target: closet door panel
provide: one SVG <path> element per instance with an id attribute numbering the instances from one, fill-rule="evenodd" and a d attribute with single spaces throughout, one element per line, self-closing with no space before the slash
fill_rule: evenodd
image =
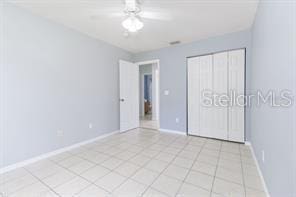
<path id="1" fill-rule="evenodd" d="M 213 135 L 216 138 L 227 140 L 228 138 L 228 104 L 225 100 L 222 95 L 227 96 L 228 90 L 228 52 L 222 52 L 224 53 L 220 53 L 214 54 L 213 59 L 213 93 L 217 95 L 215 102 L 215 104 L 213 107 Z"/>
<path id="2" fill-rule="evenodd" d="M 228 55 L 229 57 L 229 75 L 228 79 L 229 89 L 229 94 L 234 93 L 234 91 L 237 96 L 240 95 L 244 95 L 245 77 L 244 71 L 245 61 L 245 50 L 241 49 L 242 50 L 238 50 L 230 51 Z M 244 142 L 244 113 L 243 98 L 244 97 L 240 96 L 238 101 L 240 104 L 229 105 L 229 116 L 228 125 L 229 123 L 228 139 L 231 141 Z"/>
<path id="3" fill-rule="evenodd" d="M 188 87 L 188 133 L 191 135 L 200 135 L 199 130 L 199 109 L 200 105 L 199 100 L 199 82 L 200 78 L 199 69 L 199 57 L 195 57 L 197 58 L 189 58 L 187 64 L 187 69 L 188 75 L 187 73 L 188 81 L 187 83 Z"/>
<path id="4" fill-rule="evenodd" d="M 212 69 L 213 65 L 212 64 L 212 55 L 207 55 L 209 56 L 201 56 L 200 59 L 200 110 L 200 124 L 199 122 L 200 130 L 200 134 L 201 136 L 210 137 L 214 137 L 213 134 L 213 123 L 212 108 L 213 107 L 204 105 L 204 101 L 203 94 L 204 91 L 212 91 L 212 79 L 213 81 Z"/>

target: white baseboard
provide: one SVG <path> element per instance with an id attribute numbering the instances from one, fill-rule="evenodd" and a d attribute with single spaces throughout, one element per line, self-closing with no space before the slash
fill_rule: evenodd
<path id="1" fill-rule="evenodd" d="M 263 184 L 264 190 L 267 196 L 268 197 L 270 197 L 270 195 L 268 191 L 267 186 L 265 181 L 261 170 L 256 156 L 253 148 L 251 142 L 247 141 L 246 140 L 245 145 L 249 146 L 251 150 L 252 156 L 255 161 L 256 166 L 259 173 L 259 175 Z"/>
<path id="2" fill-rule="evenodd" d="M 36 157 L 13 164 L 0 169 L 0 174 L 22 167 L 26 166 L 27 165 L 53 156 L 79 147 L 93 142 L 110 136 L 115 134 L 119 132 L 120 131 L 113 131 L 113 132 L 101 135 L 97 137 L 84 141 L 56 150 L 51 152 L 40 155 Z"/>
<path id="3" fill-rule="evenodd" d="M 159 128 L 158 130 L 162 132 L 172 133 L 173 134 L 186 135 L 186 132 L 181 131 L 171 130 Z"/>

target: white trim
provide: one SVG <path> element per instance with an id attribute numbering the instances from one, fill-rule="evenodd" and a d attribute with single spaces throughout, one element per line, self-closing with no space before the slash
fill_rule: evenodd
<path id="1" fill-rule="evenodd" d="M 186 133 L 187 132 L 172 130 L 159 128 L 158 130 L 161 132 L 172 133 L 173 134 L 184 135 L 185 137 Z"/>
<path id="2" fill-rule="evenodd" d="M 270 197 L 270 195 L 265 181 L 261 170 L 257 159 L 252 145 L 251 142 L 247 141 L 246 140 L 245 145 L 246 145 L 250 147 L 253 159 L 254 159 L 257 169 L 257 170 L 259 173 L 260 178 L 263 184 L 264 190 L 267 196 L 268 197 Z"/>
<path id="3" fill-rule="evenodd" d="M 152 64 L 152 120 L 157 121 L 158 121 L 159 117 L 159 108 L 160 88 L 159 84 L 160 78 L 159 72 L 160 68 L 159 63 L 155 64 Z"/>
<path id="4" fill-rule="evenodd" d="M 101 135 L 97 137 L 84 141 L 59 149 L 55 150 L 54 151 L 39 155 L 39 156 L 16 163 L 2 168 L 0 168 L 0 174 L 22 167 L 26 166 L 27 165 L 53 156 L 70 150 L 76 148 L 93 142 L 110 136 L 115 134 L 119 132 L 120 131 L 113 131 L 113 132 Z"/>
<path id="5" fill-rule="evenodd" d="M 136 62 L 135 64 L 139 66 L 141 65 L 150 64 L 157 63 L 159 66 L 159 59 L 153 59 L 155 60 L 150 60 L 146 61 Z"/>

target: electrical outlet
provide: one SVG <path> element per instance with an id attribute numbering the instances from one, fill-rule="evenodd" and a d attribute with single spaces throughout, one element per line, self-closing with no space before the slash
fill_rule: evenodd
<path id="1" fill-rule="evenodd" d="M 165 90 L 164 93 L 165 96 L 168 96 L 169 94 L 169 90 Z"/>
<path id="2" fill-rule="evenodd" d="M 64 133 L 62 130 L 57 130 L 57 137 L 61 137 L 65 134 Z"/>
<path id="3" fill-rule="evenodd" d="M 264 164 L 265 160 L 265 152 L 266 151 L 262 150 L 262 161 Z"/>
<path id="4" fill-rule="evenodd" d="M 175 121 L 177 123 L 179 123 L 179 118 L 176 118 Z"/>
<path id="5" fill-rule="evenodd" d="M 93 124 L 91 123 L 90 122 L 88 126 L 90 130 L 91 129 L 93 128 Z"/>

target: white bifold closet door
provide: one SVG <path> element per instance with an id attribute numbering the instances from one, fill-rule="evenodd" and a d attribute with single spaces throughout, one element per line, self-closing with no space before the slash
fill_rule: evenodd
<path id="1" fill-rule="evenodd" d="M 231 106 L 225 99 L 215 100 L 210 95 L 212 94 L 229 96 L 230 92 L 232 91 L 242 95 L 244 94 L 244 74 L 245 54 L 245 50 L 237 50 L 190 58 L 188 60 L 188 134 L 193 135 L 220 139 L 240 142 L 244 142 L 244 106 Z M 212 104 L 207 103 L 211 97 Z"/>
<path id="2" fill-rule="evenodd" d="M 213 68 L 212 65 L 213 64 L 211 56 L 201 56 L 200 58 L 199 73 L 200 78 L 199 83 L 199 88 L 202 92 L 202 90 L 208 91 L 212 89 L 213 82 L 212 77 Z M 213 114 L 212 116 L 213 111 L 211 107 L 205 107 L 202 105 L 200 105 L 199 110 L 199 125 L 200 135 L 209 137 L 213 137 L 212 136 L 213 127 L 212 129 L 213 122 Z"/>
<path id="3" fill-rule="evenodd" d="M 228 110 L 229 110 L 228 114 L 229 118 L 228 124 L 229 140 L 233 141 L 244 142 L 244 108 L 243 104 L 244 102 L 244 98 L 238 95 L 244 95 L 245 93 L 245 79 L 244 81 L 245 73 L 245 50 L 236 50 L 234 51 L 230 51 L 228 54 L 229 70 L 228 74 L 229 94 L 234 91 L 236 94 L 237 102 L 240 102 L 239 103 L 232 105 L 229 106 Z"/>
<path id="4" fill-rule="evenodd" d="M 187 102 L 188 124 L 188 133 L 192 135 L 201 135 L 200 132 L 199 126 L 200 122 L 200 95 L 199 97 L 200 87 L 199 80 L 192 80 L 200 76 L 200 58 L 189 58 L 187 62 L 187 79 L 188 77 L 187 85 L 188 91 L 187 89 L 188 104 Z"/>
<path id="5" fill-rule="evenodd" d="M 228 93 L 228 55 L 227 51 L 222 53 L 218 53 L 213 55 L 213 89 L 212 89 L 214 94 L 215 93 L 218 95 L 227 95 Z M 221 139 L 226 140 L 228 140 L 228 112 L 227 107 L 224 106 L 228 104 L 223 100 L 221 100 L 219 104 L 212 107 L 213 109 L 213 133 L 212 137 Z"/>

